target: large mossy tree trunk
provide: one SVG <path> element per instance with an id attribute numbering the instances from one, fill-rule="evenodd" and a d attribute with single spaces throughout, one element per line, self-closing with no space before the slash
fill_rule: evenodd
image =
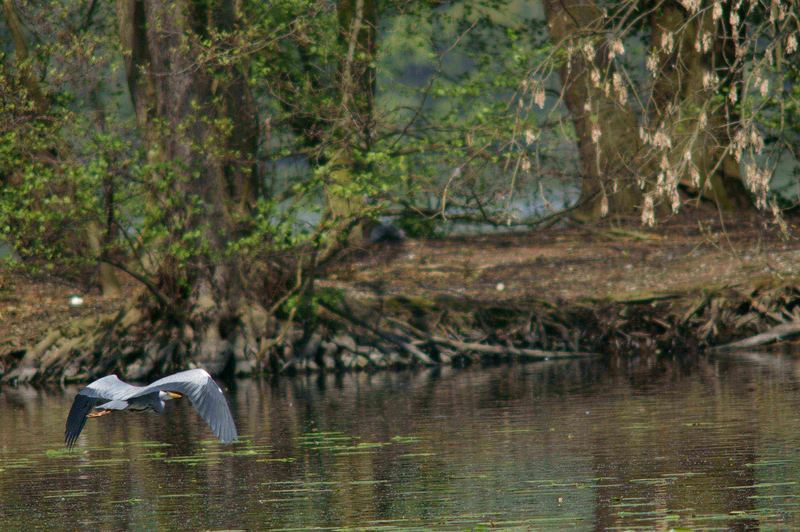
<path id="1" fill-rule="evenodd" d="M 253 350 L 256 332 L 247 317 L 257 305 L 246 292 L 246 274 L 237 260 L 225 251 L 228 243 L 236 239 L 256 199 L 258 183 L 253 163 L 258 139 L 257 115 L 242 66 L 213 67 L 203 62 L 201 42 L 214 32 L 230 30 L 237 24 L 232 2 L 147 2 L 140 0 L 120 0 L 118 13 L 121 39 L 126 53 L 128 78 L 139 124 L 146 129 L 151 150 L 178 175 L 173 181 L 175 189 L 164 193 L 178 195 L 188 208 L 181 216 L 173 241 L 186 241 L 187 235 L 194 234 L 197 241 L 191 244 L 191 258 L 182 264 L 172 260 L 163 261 L 157 274 L 157 286 L 164 296 L 161 307 L 151 317 L 180 328 L 182 353 L 165 353 L 180 365 L 187 358 L 214 373 L 223 372 L 235 353 L 240 363 L 246 363 L 247 352 Z"/>
<path id="2" fill-rule="evenodd" d="M 544 5 L 550 39 L 557 46 L 568 52 L 560 71 L 564 99 L 576 131 L 582 181 L 578 213 L 579 217 L 596 219 L 606 213 L 606 205 L 610 214 L 630 214 L 638 209 L 641 197 L 636 181 L 636 168 L 633 162 L 640 150 L 641 144 L 637 132 L 637 120 L 629 106 L 621 104 L 614 94 L 605 91 L 601 79 L 611 79 L 613 68 L 608 59 L 608 50 L 601 11 L 592 0 L 545 0 Z"/>
<path id="3" fill-rule="evenodd" d="M 716 79 L 719 74 L 729 77 L 741 75 L 740 69 L 733 68 L 736 62 L 734 34 L 730 25 L 730 7 L 725 5 L 716 19 L 709 1 L 702 2 L 696 12 L 691 13 L 678 1 L 667 1 L 651 14 L 651 49 L 658 59 L 649 118 L 657 123 L 653 127 L 663 126 L 673 142 L 669 155 L 671 168 L 681 168 L 680 182 L 697 190 L 725 211 L 752 207 L 752 202 L 742 182 L 738 164 L 728 148 L 732 143 L 731 133 L 735 132 L 738 121 L 735 106 L 726 104 L 731 99 L 717 97 L 720 86 L 731 87 L 742 85 L 735 79 Z M 687 152 L 691 154 L 691 163 L 682 162 Z"/>

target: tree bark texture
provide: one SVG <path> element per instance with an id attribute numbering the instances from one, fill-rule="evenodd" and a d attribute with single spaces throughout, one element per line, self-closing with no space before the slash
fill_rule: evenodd
<path id="1" fill-rule="evenodd" d="M 730 210 L 752 207 L 750 198 L 742 182 L 738 164 L 727 150 L 738 118 L 731 107 L 714 97 L 721 86 L 733 87 L 734 79 L 723 79 L 738 70 L 732 67 L 735 62 L 735 44 L 729 22 L 728 6 L 719 19 L 715 21 L 708 1 L 702 2 L 697 12 L 691 13 L 677 1 L 667 1 L 651 15 L 651 49 L 659 58 L 649 117 L 656 124 L 664 124 L 672 141 L 672 147 L 668 157 L 673 168 L 684 168 L 679 178 L 683 184 L 694 188 L 688 167 L 680 164 L 688 152 L 700 178 L 699 192 L 719 205 L 721 209 Z M 724 76 L 719 82 L 715 81 L 717 75 Z"/>
<path id="2" fill-rule="evenodd" d="M 597 75 L 610 76 L 614 70 L 607 57 L 608 49 L 606 44 L 602 13 L 592 0 L 545 0 L 544 7 L 551 41 L 557 46 L 567 50 L 568 55 L 560 71 L 564 99 L 576 131 L 582 179 L 580 202 L 584 206 L 579 210 L 591 218 L 598 218 L 604 210 L 603 206 L 606 200 L 610 212 L 623 214 L 636 211 L 641 194 L 636 184 L 638 170 L 634 161 L 642 146 L 637 133 L 637 120 L 629 106 L 620 104 L 613 94 L 607 94 L 598 81 Z M 580 44 L 593 43 L 589 56 Z"/>
<path id="3" fill-rule="evenodd" d="M 31 64 L 29 64 L 29 58 L 30 54 L 27 41 L 23 29 L 22 23 L 14 5 L 13 0 L 3 0 L 2 7 L 3 16 L 14 46 L 16 65 L 20 71 L 22 79 L 31 98 L 35 104 L 37 112 L 42 113 L 47 109 L 47 102 Z"/>

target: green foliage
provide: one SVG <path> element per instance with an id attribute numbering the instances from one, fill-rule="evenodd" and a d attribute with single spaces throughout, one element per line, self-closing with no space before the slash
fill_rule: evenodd
<path id="1" fill-rule="evenodd" d="M 539 3 L 522 0 L 469 0 L 454 2 L 379 2 L 374 50 L 358 46 L 349 56 L 347 15 L 333 2 L 314 0 L 245 1 L 238 4 L 237 21 L 223 27 L 200 22 L 182 36 L 182 46 L 193 53 L 196 80 L 210 80 L 211 89 L 197 94 L 185 116 L 168 116 L 169 109 L 138 126 L 129 91 L 113 3 L 99 2 L 89 6 L 67 0 L 46 3 L 20 2 L 29 31 L 31 57 L 18 65 L 10 39 L 0 45 L 0 238 L 9 241 L 26 264 L 35 267 L 57 264 L 64 268 L 91 264 L 99 258 L 85 243 L 90 226 L 101 227 L 103 254 L 116 257 L 148 277 L 163 277 L 186 294 L 194 273 L 212 261 L 271 264 L 268 274 L 285 280 L 297 264 L 311 265 L 343 241 L 360 220 L 403 208 L 398 224 L 412 237 L 428 237 L 441 232 L 440 215 L 499 225 L 530 222 L 544 209 L 565 207 L 579 181 L 575 128 L 564 105 L 557 74 L 569 51 L 550 40 Z M 755 123 L 768 145 L 796 148 L 800 134 L 800 98 L 796 50 L 779 62 L 777 48 L 754 43 L 747 64 L 779 90 L 757 99 L 748 72 L 738 72 L 751 84 L 731 106 L 728 86 L 684 107 L 693 116 L 728 104 L 731 112 Z M 609 30 L 622 31 L 627 52 L 613 63 L 635 90 L 654 82 L 644 65 L 649 48 L 650 4 L 598 2 L 608 15 Z M 222 167 L 222 176 L 255 177 L 252 198 L 233 198 L 234 182 L 218 186 L 219 198 L 190 185 L 204 180 L 209 160 Z M 252 150 L 238 142 L 244 131 L 230 106 L 251 99 L 258 119 L 257 147 Z M 230 94 L 240 73 L 246 73 L 247 96 L 235 101 Z M 768 12 L 754 9 L 748 22 L 759 25 L 768 20 Z M 30 96 L 30 78 L 38 81 L 44 102 Z M 313 301 L 289 300 L 285 308 L 314 308 Z M 691 135 L 693 120 L 675 125 L 677 134 Z M 183 158 L 176 157 L 175 138 L 187 139 Z M 343 81 L 348 67 L 356 72 L 355 89 Z M 609 117 L 591 110 L 590 123 L 598 124 Z M 770 36 L 786 50 L 788 34 Z M 650 112 L 642 102 L 636 112 L 644 118 Z M 539 90 L 545 103 L 531 104 Z M 563 204 L 549 205 L 555 195 Z M 600 42 L 595 34 L 587 42 Z"/>
<path id="2" fill-rule="evenodd" d="M 432 217 L 419 214 L 406 210 L 397 218 L 397 224 L 405 233 L 408 237 L 415 238 L 430 238 L 436 236 L 436 222 Z"/>
<path id="3" fill-rule="evenodd" d="M 59 129 L 61 124 L 71 119 L 69 112 L 52 113 L 45 119 L 40 118 L 20 79 L 15 79 L 6 72 L 1 72 L 0 80 L 0 114 L 4 119 L 0 131 L 0 196 L 0 237 L 9 242 L 22 259 L 33 259 L 39 267 L 63 257 L 74 262 L 80 257 L 74 242 L 70 242 L 69 235 L 94 206 L 92 196 L 85 193 L 91 185 L 97 168 L 92 166 L 83 171 L 56 158 L 54 147 L 59 145 Z"/>
<path id="4" fill-rule="evenodd" d="M 330 307 L 337 308 L 341 307 L 344 300 L 344 292 L 340 289 L 332 287 L 320 287 L 310 293 L 298 293 L 290 295 L 286 300 L 281 309 L 284 316 L 288 316 L 294 312 L 295 318 L 302 321 L 311 320 L 316 316 L 321 307 Z"/>
<path id="5" fill-rule="evenodd" d="M 3 67 L 0 71 L 0 237 L 12 245 L 25 267 L 31 270 L 57 270 L 64 274 L 97 261 L 96 253 L 87 244 L 88 226 L 92 224 L 102 227 L 115 219 L 114 213 L 123 202 L 108 203 L 116 172 L 129 160 L 131 149 L 121 129 L 110 130 L 97 112 L 115 113 L 114 108 L 105 101 L 115 99 L 109 79 L 122 59 L 112 54 L 117 47 L 113 26 L 108 25 L 113 9 L 108 6 L 96 7 L 94 23 L 83 10 L 83 6 L 69 3 L 52 3 L 45 8 L 23 3 L 26 21 L 32 26 L 29 47 L 35 60 L 17 62 L 16 52 L 0 56 Z M 65 25 L 74 28 L 74 32 L 51 32 L 52 28 Z M 118 228 L 104 228 L 108 233 Z"/>
<path id="6" fill-rule="evenodd" d="M 353 116 L 352 121 L 371 121 L 369 139 L 337 125 L 343 122 L 341 66 L 346 57 L 346 30 L 329 4 L 312 0 L 281 0 L 277 2 L 243 2 L 241 23 L 224 30 L 213 29 L 197 35 L 198 65 L 223 85 L 237 68 L 246 69 L 261 119 L 263 141 L 256 155 L 263 187 L 248 214 L 237 214 L 240 231 L 226 243 L 225 255 L 255 257 L 338 241 L 342 215 L 353 220 L 378 214 L 386 207 L 410 203 L 438 207 L 441 198 L 454 208 L 474 208 L 476 198 L 501 196 L 509 182 L 478 177 L 500 175 L 509 162 L 503 143 L 516 118 L 507 113 L 506 104 L 531 56 L 547 45 L 521 2 L 505 0 L 442 4 L 381 3 L 377 52 L 371 63 L 378 75 L 374 98 L 372 118 Z M 96 259 L 85 244 L 88 223 L 103 227 L 105 251 L 142 259 L 140 268 L 152 275 L 164 264 L 187 273 L 199 257 L 214 253 L 208 239 L 216 231 L 215 223 L 197 225 L 195 219 L 213 215 L 208 201 L 184 191 L 195 170 L 164 158 L 159 145 L 172 134 L 174 125 L 154 119 L 146 131 L 136 131 L 124 73 L 113 8 L 102 4 L 89 14 L 83 6 L 66 2 L 44 9 L 31 3 L 22 6 L 35 34 L 33 70 L 38 71 L 48 108 L 36 110 L 22 87 L 22 69 L 0 80 L 3 123 L 0 162 L 3 187 L 0 193 L 0 229 L 27 263 L 90 263 Z M 193 116 L 215 134 L 193 148 L 199 158 L 236 159 L 249 154 L 226 152 L 226 139 L 237 136 L 237 125 L 224 115 L 211 113 L 197 102 Z M 405 218 L 400 223 L 412 236 L 433 234 L 434 220 Z M 349 206 L 331 217 L 332 197 Z M 71 28 L 72 32 L 50 33 L 58 24 Z M 462 168 L 463 179 L 450 179 L 454 168 Z M 361 48 L 355 59 L 371 60 Z M 178 130 L 195 127 L 187 120 Z M 218 95 L 213 105 L 225 105 Z"/>

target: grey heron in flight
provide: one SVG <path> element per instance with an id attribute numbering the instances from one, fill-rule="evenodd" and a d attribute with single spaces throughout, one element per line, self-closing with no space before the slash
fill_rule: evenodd
<path id="1" fill-rule="evenodd" d="M 75 398 L 67 418 L 65 433 L 65 445 L 71 449 L 89 417 L 98 417 L 120 410 L 142 411 L 151 410 L 162 414 L 166 400 L 176 399 L 186 396 L 222 443 L 229 443 L 237 438 L 237 433 L 231 413 L 222 391 L 209 374 L 204 369 L 193 369 L 170 375 L 143 387 L 134 386 L 124 382 L 115 375 L 109 375 L 93 382 L 80 391 Z"/>

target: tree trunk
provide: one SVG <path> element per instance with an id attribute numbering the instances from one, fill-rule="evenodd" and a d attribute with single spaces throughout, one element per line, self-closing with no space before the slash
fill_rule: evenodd
<path id="1" fill-rule="evenodd" d="M 104 256 L 104 251 L 102 242 L 103 238 L 103 233 L 98 224 L 94 222 L 90 222 L 87 227 L 87 239 L 93 255 L 101 259 L 98 263 L 98 280 L 103 295 L 109 297 L 115 297 L 121 295 L 121 288 L 114 269 L 112 265 L 102 260 Z"/>
<path id="2" fill-rule="evenodd" d="M 603 83 L 611 79 L 614 70 L 608 59 L 608 49 L 605 38 L 603 14 L 591 0 L 544 0 L 545 12 L 551 41 L 557 46 L 571 50 L 560 72 L 564 99 L 576 131 L 582 179 L 579 213 L 595 220 L 603 215 L 608 207 L 609 213 L 624 214 L 636 212 L 641 195 L 636 183 L 637 166 L 634 162 L 641 145 L 637 132 L 637 120 L 629 106 L 620 103 L 613 93 L 604 90 Z"/>
<path id="3" fill-rule="evenodd" d="M 147 73 L 151 67 L 146 35 L 145 5 L 143 1 L 131 0 L 117 0 L 118 31 L 122 48 L 128 87 L 141 133 L 149 140 L 150 127 L 155 117 L 152 106 L 155 99 L 154 88 L 150 77 Z"/>
<path id="4" fill-rule="evenodd" d="M 374 131 L 373 112 L 376 76 L 374 62 L 376 49 L 377 8 L 375 0 L 340 0 L 337 5 L 341 48 L 343 56 L 339 69 L 340 75 L 339 94 L 340 100 L 339 113 L 333 132 L 333 152 L 330 158 L 330 185 L 326 191 L 328 206 L 332 216 L 342 232 L 349 232 L 355 218 L 362 217 L 366 210 L 362 196 L 351 190 L 356 175 L 367 170 L 364 166 L 364 155 L 371 149 Z M 354 235 L 359 236 L 361 231 L 356 231 Z"/>
<path id="5" fill-rule="evenodd" d="M 677 171 L 680 182 L 696 190 L 726 210 L 746 208 L 753 206 L 741 180 L 738 164 L 726 148 L 732 144 L 730 124 L 738 122 L 738 118 L 726 99 L 715 98 L 721 86 L 733 86 L 732 79 L 715 80 L 718 72 L 728 75 L 735 70 L 729 64 L 735 62 L 735 46 L 729 22 L 729 13 L 725 12 L 715 21 L 709 1 L 703 2 L 696 13 L 690 13 L 676 1 L 667 1 L 651 17 L 651 48 L 658 58 L 650 118 L 658 125 L 663 125 L 671 140 L 671 148 L 667 154 L 672 171 Z M 688 159 L 687 153 L 691 154 L 690 162 L 682 163 Z"/>
<path id="6" fill-rule="evenodd" d="M 125 50 L 128 81 L 138 120 L 158 160 L 167 163 L 178 175 L 175 193 L 194 207 L 179 216 L 183 226 L 176 227 L 172 239 L 178 243 L 190 233 L 199 234 L 200 243 L 192 251 L 192 258 L 182 266 L 175 260 L 165 260 L 158 274 L 157 285 L 170 305 L 161 316 L 167 321 L 177 323 L 186 347 L 185 358 L 204 366 L 213 374 L 223 372 L 235 351 L 238 363 L 247 364 L 247 350 L 254 350 L 255 335 L 244 313 L 258 306 L 247 296 L 242 265 L 226 253 L 227 243 L 236 239 L 256 198 L 258 183 L 253 163 L 258 139 L 257 115 L 244 72 L 240 65 L 211 67 L 202 63 L 199 40 L 208 36 L 212 30 L 228 30 L 236 24 L 235 14 L 229 2 L 146 2 L 142 0 L 119 0 L 118 5 L 120 37 Z M 179 366 L 187 361 L 175 359 L 173 363 Z"/>
<path id="7" fill-rule="evenodd" d="M 376 49 L 377 9 L 374 0 L 339 0 L 338 11 L 340 37 L 345 55 L 340 66 L 341 80 L 340 91 L 342 112 L 338 126 L 344 134 L 343 140 L 346 147 L 356 145 L 366 152 L 371 147 L 374 126 L 372 114 L 374 103 L 376 76 L 374 64 Z"/>
<path id="8" fill-rule="evenodd" d="M 27 41 L 23 32 L 23 28 L 17 12 L 14 5 L 13 0 L 3 0 L 2 9 L 7 28 L 11 35 L 14 47 L 16 64 L 17 68 L 20 69 L 21 76 L 31 99 L 35 104 L 35 110 L 39 113 L 43 113 L 47 107 L 47 103 L 31 64 L 29 64 L 29 51 Z"/>
<path id="9" fill-rule="evenodd" d="M 117 207 L 115 203 L 115 174 L 117 169 L 111 165 L 102 179 L 102 204 L 104 220 L 102 231 L 100 224 L 93 222 L 88 223 L 86 229 L 88 243 L 91 251 L 98 263 L 98 280 L 103 295 L 109 297 L 118 297 L 121 293 L 121 287 L 114 267 L 107 262 L 108 249 L 115 239 L 116 230 L 115 213 Z M 92 107 L 96 126 L 104 135 L 107 131 L 105 108 L 100 93 L 99 87 L 96 83 L 89 91 L 89 102 Z"/>

